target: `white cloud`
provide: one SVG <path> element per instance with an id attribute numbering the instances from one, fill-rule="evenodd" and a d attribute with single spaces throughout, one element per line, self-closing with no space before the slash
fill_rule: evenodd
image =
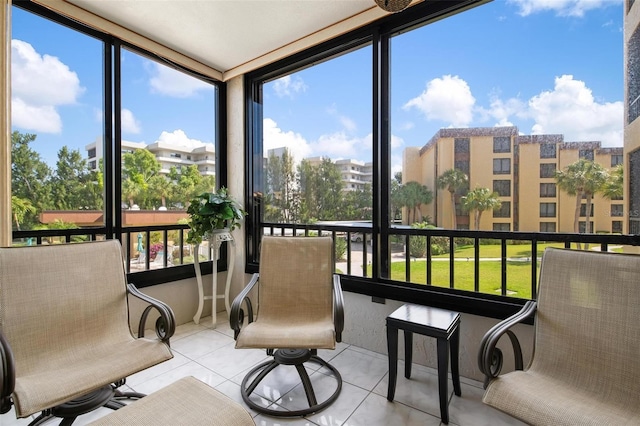
<path id="1" fill-rule="evenodd" d="M 396 136 L 392 134 L 391 137 L 391 149 L 396 149 L 401 147 L 404 146 L 404 139 L 400 137 Z"/>
<path id="2" fill-rule="evenodd" d="M 290 131 L 286 132 L 279 128 L 276 122 L 268 117 L 263 120 L 263 142 L 264 156 L 268 155 L 268 150 L 284 147 L 288 148 L 290 152 L 298 162 L 307 157 L 311 156 L 311 149 L 306 139 L 298 133 Z"/>
<path id="3" fill-rule="evenodd" d="M 121 112 L 121 124 L 122 132 L 136 134 L 140 133 L 141 129 L 140 124 L 133 114 L 133 112 L 128 109 L 123 108 Z"/>
<path id="4" fill-rule="evenodd" d="M 11 103 L 12 113 L 12 124 L 19 127 L 45 133 L 60 133 L 62 129 L 62 122 L 60 117 L 53 106 L 36 106 L 27 104 L 21 99 L 17 98 L 13 98 Z"/>
<path id="5" fill-rule="evenodd" d="M 190 139 L 182 129 L 177 129 L 172 132 L 163 131 L 156 142 L 162 142 L 176 146 L 181 146 L 191 148 L 196 148 L 204 145 L 205 143 L 199 140 L 195 139 Z"/>
<path id="6" fill-rule="evenodd" d="M 288 75 L 274 81 L 273 88 L 277 96 L 281 98 L 286 96 L 287 97 L 293 98 L 295 94 L 305 92 L 308 87 L 304 82 L 301 77 L 297 76 L 292 77 Z"/>
<path id="7" fill-rule="evenodd" d="M 348 136 L 345 132 L 341 131 L 330 134 L 320 136 L 317 141 L 311 144 L 314 152 L 321 153 L 333 159 L 341 158 L 354 159 L 359 159 L 363 150 L 370 150 L 372 145 L 372 135 L 370 134 L 362 138 L 352 137 Z"/>
<path id="8" fill-rule="evenodd" d="M 622 0 L 506 0 L 510 3 L 514 4 L 518 7 L 520 16 L 526 16 L 540 12 L 551 11 L 560 16 L 583 17 L 588 11 L 622 3 Z"/>
<path id="9" fill-rule="evenodd" d="M 56 57 L 45 54 L 41 55 L 28 43 L 15 39 L 11 41 L 12 93 L 12 122 L 14 126 L 50 133 L 59 133 L 62 129 L 62 121 L 56 108 L 57 106 L 75 104 L 85 90 L 80 84 L 78 75 Z"/>
<path id="10" fill-rule="evenodd" d="M 149 81 L 152 92 L 172 97 L 183 98 L 191 97 L 200 91 L 214 91 L 213 86 L 189 75 L 160 64 L 154 63 L 152 67 L 152 76 Z"/>
<path id="11" fill-rule="evenodd" d="M 467 82 L 457 76 L 446 75 L 441 78 L 436 78 L 428 82 L 425 90 L 421 94 L 407 102 L 402 108 L 406 110 L 416 108 L 423 113 L 428 120 L 439 120 L 444 121 L 455 127 L 465 127 L 469 125 L 473 118 L 473 110 L 475 103 L 475 99 Z"/>
<path id="12" fill-rule="evenodd" d="M 624 111 L 623 101 L 598 103 L 594 98 L 592 92 L 583 81 L 575 80 L 572 75 L 564 75 L 555 79 L 555 85 L 553 91 L 545 91 L 531 98 L 528 107 L 528 114 L 534 119 L 535 123 L 532 128 L 532 134 L 556 133 L 563 134 L 565 141 L 601 141 L 603 146 L 623 146 L 623 124 L 621 119 Z"/>

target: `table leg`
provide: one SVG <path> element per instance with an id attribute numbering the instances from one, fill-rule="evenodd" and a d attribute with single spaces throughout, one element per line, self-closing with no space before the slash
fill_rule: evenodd
<path id="1" fill-rule="evenodd" d="M 413 333 L 410 331 L 404 330 L 405 354 L 405 376 L 408 380 L 411 376 L 412 364 L 412 360 L 413 338 Z"/>
<path id="2" fill-rule="evenodd" d="M 460 330 L 458 326 L 454 332 L 451 337 L 450 341 L 451 361 L 451 370 L 454 392 L 456 396 L 461 396 L 461 391 L 459 371 L 459 348 Z"/>
<path id="3" fill-rule="evenodd" d="M 398 329 L 395 327 L 387 325 L 387 334 L 388 356 L 389 367 L 388 390 L 387 400 L 393 401 L 395 393 L 396 380 L 397 376 L 397 363 L 398 341 Z"/>
<path id="4" fill-rule="evenodd" d="M 437 338 L 437 356 L 438 372 L 439 394 L 441 417 L 441 421 L 446 424 L 448 424 L 448 379 L 449 341 L 445 338 Z"/>

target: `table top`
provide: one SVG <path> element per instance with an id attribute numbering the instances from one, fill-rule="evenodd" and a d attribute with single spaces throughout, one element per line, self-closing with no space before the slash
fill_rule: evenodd
<path id="1" fill-rule="evenodd" d="M 387 323 L 403 323 L 412 324 L 436 330 L 449 331 L 454 326 L 458 324 L 460 320 L 460 313 L 438 308 L 420 305 L 410 304 L 405 304 L 399 308 L 387 317 Z"/>

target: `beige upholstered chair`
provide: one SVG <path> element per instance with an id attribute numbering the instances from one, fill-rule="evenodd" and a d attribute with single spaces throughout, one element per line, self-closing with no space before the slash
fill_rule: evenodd
<path id="1" fill-rule="evenodd" d="M 331 237 L 280 237 L 264 236 L 261 244 L 259 274 L 254 274 L 253 278 L 232 304 L 230 320 L 236 339 L 236 348 L 267 348 L 267 355 L 273 355 L 273 359 L 256 367 L 245 376 L 241 386 L 242 397 L 250 407 L 259 412 L 276 416 L 299 416 L 322 410 L 334 401 L 340 393 L 342 382 L 339 371 L 317 356 L 317 349 L 334 349 L 336 341 L 340 342 L 344 321 L 342 293 L 339 276 L 334 274 L 333 243 Z M 308 407 L 286 411 L 266 408 L 252 400 L 251 395 L 266 375 L 280 365 L 295 366 L 305 391 Z M 335 391 L 322 402 L 317 401 L 312 382 L 304 367 L 306 361 L 315 362 L 332 373 L 337 382 Z M 256 286 L 258 290 L 257 311 L 255 317 L 248 294 Z M 242 327 L 244 312 L 240 307 L 246 303 L 248 325 Z"/>
<path id="2" fill-rule="evenodd" d="M 0 249 L 0 411 L 5 414 L 14 405 L 17 418 L 42 412 L 31 424 L 39 424 L 53 417 L 63 417 L 62 424 L 71 424 L 75 417 L 102 406 L 117 409 L 124 405 L 119 399 L 145 396 L 137 393 L 124 393 L 116 388 L 124 384 L 127 376 L 172 358 L 168 343 L 176 327 L 173 313 L 168 306 L 139 292 L 133 285 L 126 283 L 121 247 L 117 239 L 99 242 Z M 129 324 L 128 295 L 138 297 L 148 304 L 142 315 L 137 339 L 132 336 Z M 158 338 L 144 338 L 145 322 L 154 308 L 160 315 L 155 325 Z"/>
<path id="3" fill-rule="evenodd" d="M 532 300 L 517 314 L 493 327 L 484 337 L 478 359 L 481 371 L 486 375 L 488 384 L 483 401 L 492 406 L 530 424 L 541 425 L 639 425 L 640 419 L 640 256 L 558 249 L 546 249 L 541 266 L 537 306 Z M 509 329 L 515 324 L 535 315 L 535 351 L 529 366 L 523 371 L 522 358 L 517 337 Z M 508 333 L 515 351 L 516 371 L 499 376 L 503 354 L 495 347 L 498 340 L 504 333 Z"/>

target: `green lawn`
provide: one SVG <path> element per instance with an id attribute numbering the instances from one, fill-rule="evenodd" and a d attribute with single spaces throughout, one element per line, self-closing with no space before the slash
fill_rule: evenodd
<path id="1" fill-rule="evenodd" d="M 531 261 L 508 261 L 507 266 L 507 292 L 509 296 L 527 299 L 531 297 Z M 501 295 L 501 261 L 481 261 L 479 269 L 479 289 L 481 293 Z M 474 291 L 474 261 L 458 261 L 454 262 L 454 275 L 455 279 L 454 288 L 462 290 Z M 432 266 L 432 285 L 442 287 L 449 287 L 449 271 L 450 261 L 433 261 Z M 426 260 L 411 260 L 411 283 L 426 284 Z M 405 281 L 405 262 L 392 262 L 391 267 L 391 279 L 399 281 Z"/>
<path id="2" fill-rule="evenodd" d="M 515 245 L 516 244 L 507 245 L 507 257 L 512 258 L 516 258 L 521 257 L 526 258 L 531 257 L 531 245 L 529 241 L 527 244 Z M 501 245 L 497 244 L 495 245 L 480 245 L 480 258 L 499 258 L 501 255 Z M 457 258 L 474 258 L 474 248 L 473 244 L 468 246 L 459 246 L 453 255 Z M 541 256 L 545 248 L 550 247 L 555 247 L 560 248 L 564 247 L 564 243 L 537 243 L 537 257 Z M 432 257 L 436 258 L 449 258 L 449 253 Z"/>

